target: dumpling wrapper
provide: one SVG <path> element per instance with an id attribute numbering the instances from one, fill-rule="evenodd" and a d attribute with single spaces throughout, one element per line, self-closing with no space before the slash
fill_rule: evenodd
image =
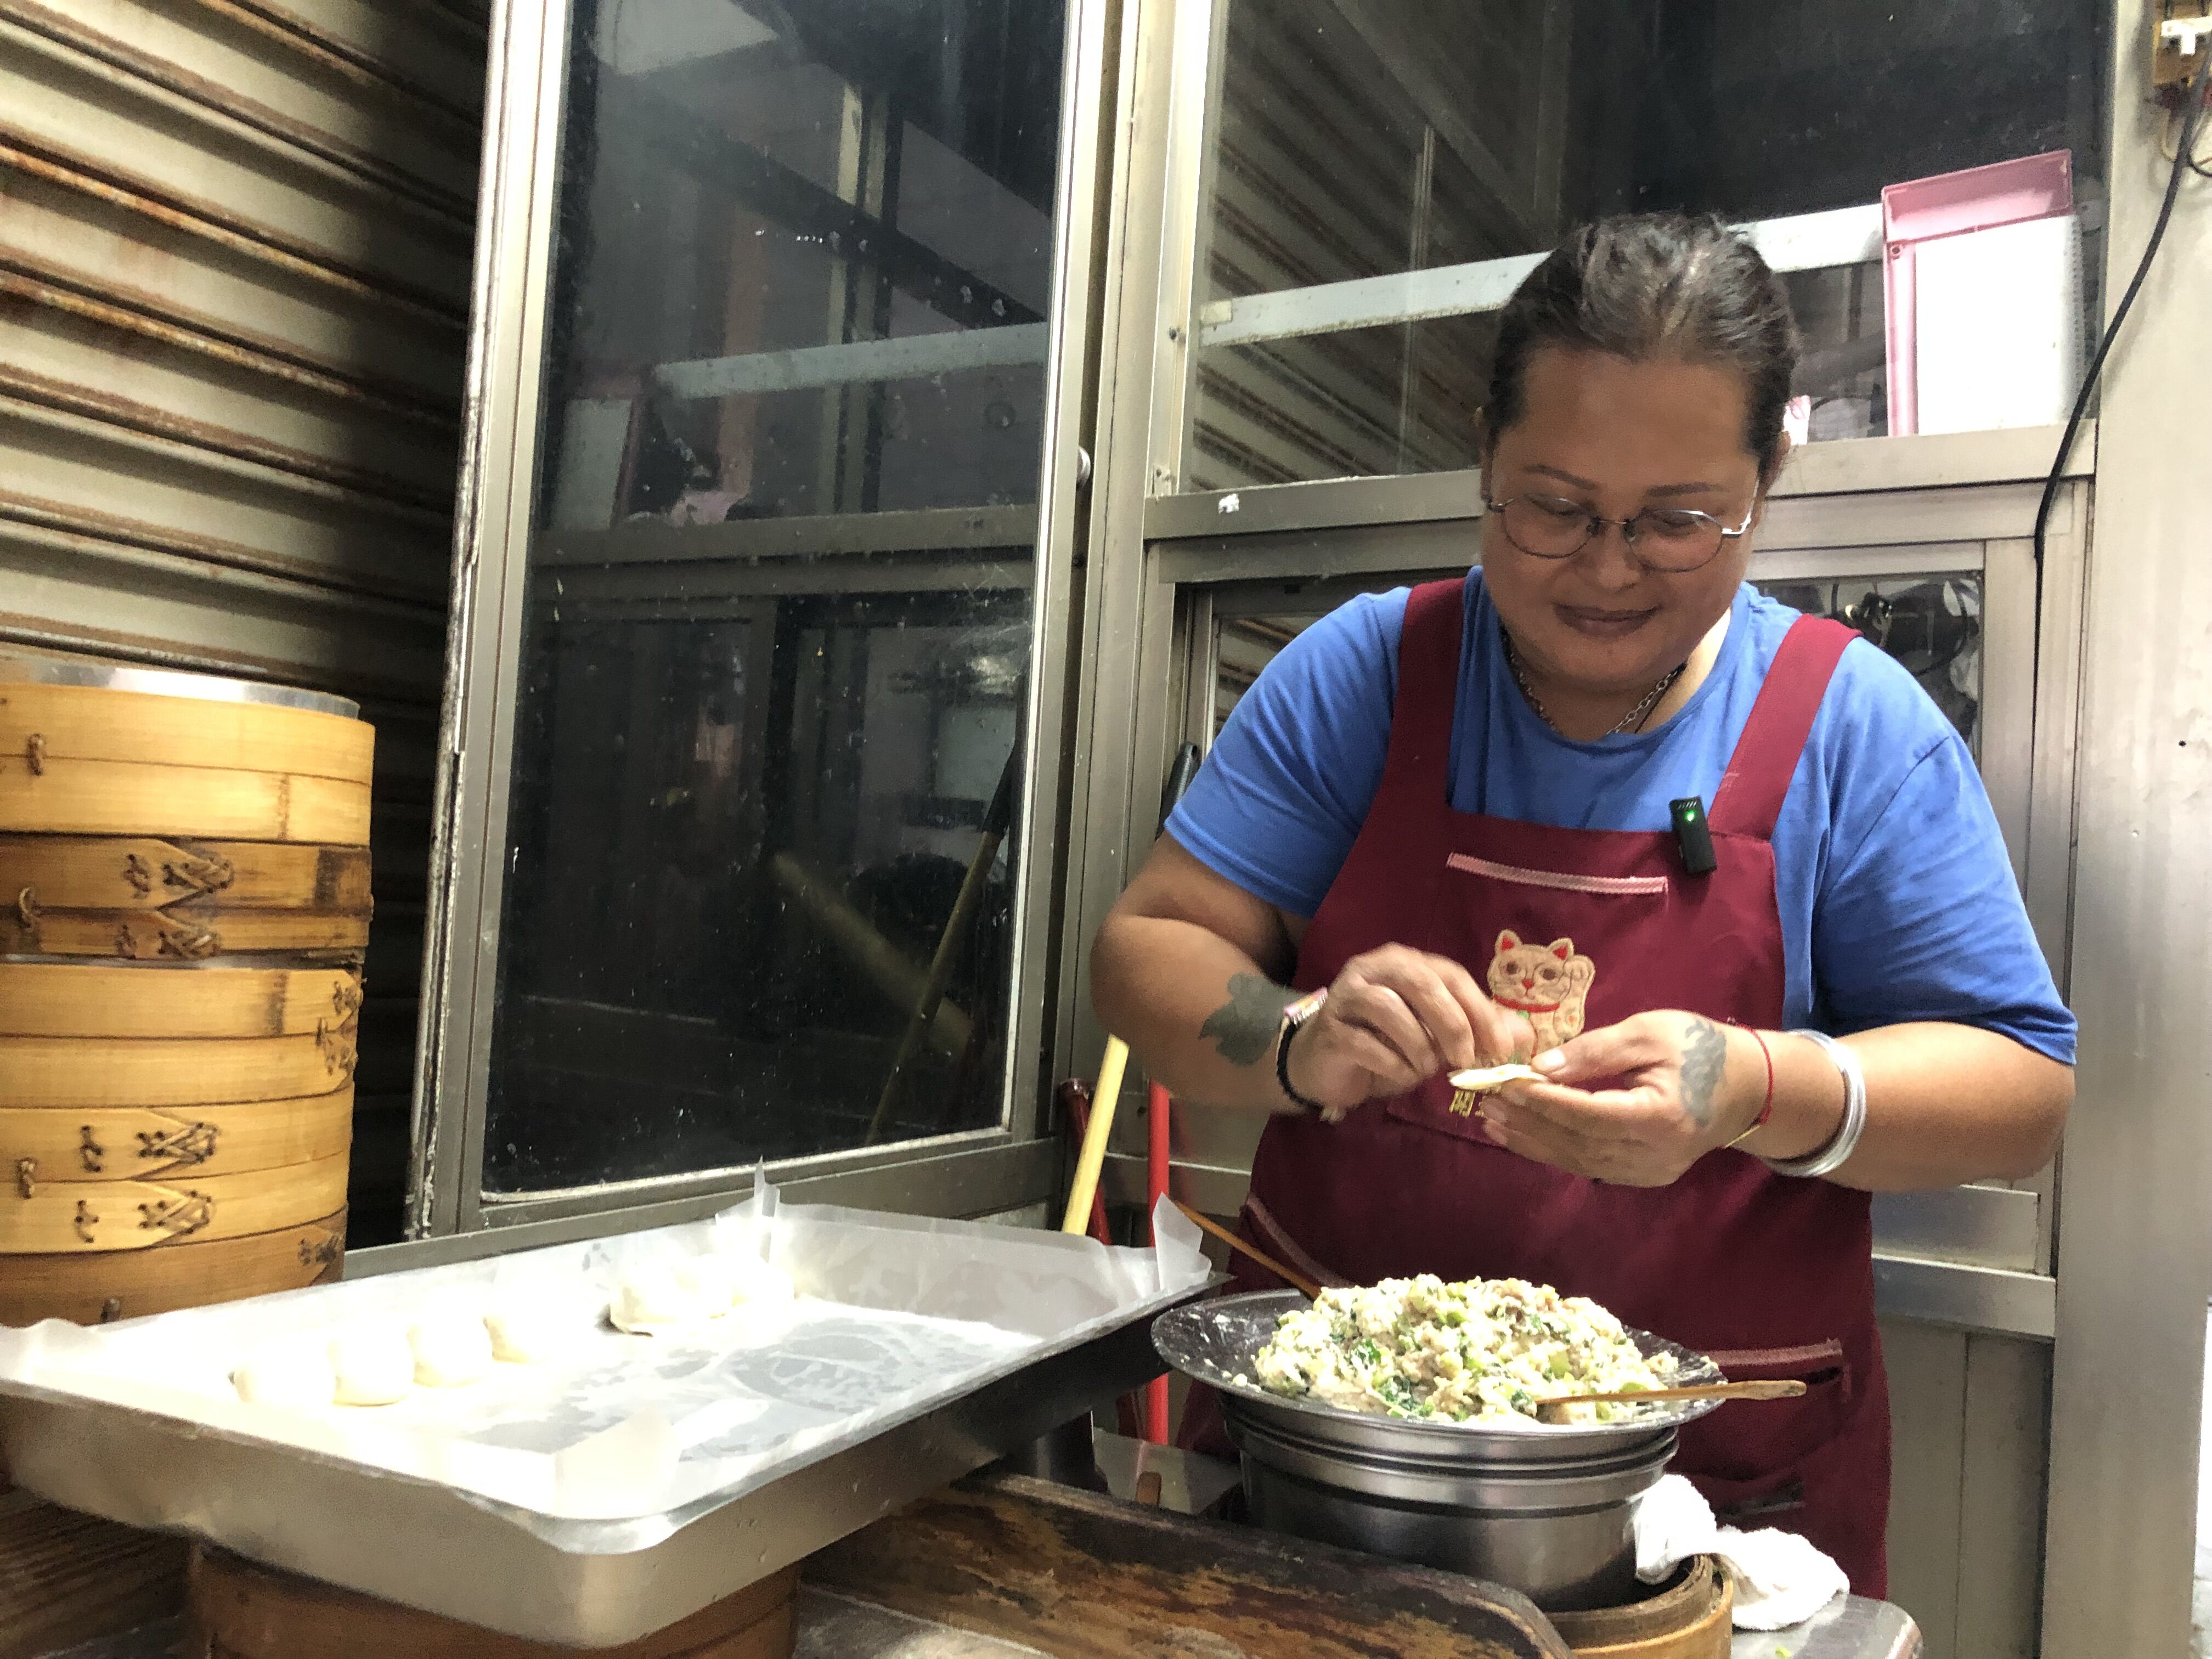
<path id="1" fill-rule="evenodd" d="M 729 1265 L 719 1258 L 702 1256 L 642 1263 L 625 1273 L 618 1282 L 608 1310 L 609 1322 L 627 1333 L 645 1334 L 695 1325 L 726 1314 L 732 1307 L 735 1289 Z"/>
<path id="2" fill-rule="evenodd" d="M 491 1370 L 495 1360 L 490 1340 L 483 1316 L 469 1307 L 444 1306 L 427 1309 L 408 1333 L 413 1364 L 412 1380 L 422 1387 L 443 1389 L 465 1386 L 482 1380 Z"/>
<path id="3" fill-rule="evenodd" d="M 650 1334 L 718 1320 L 741 1307 L 788 1303 L 796 1297 L 795 1287 L 787 1274 L 751 1257 L 715 1255 L 641 1264 L 623 1275 L 609 1305 L 608 1319 L 617 1328 L 635 1334 Z"/>
<path id="4" fill-rule="evenodd" d="M 273 1344 L 252 1354 L 231 1374 L 231 1380 L 241 1402 L 297 1409 L 325 1409 L 335 1404 L 337 1387 L 336 1371 L 325 1347 L 301 1340 Z"/>
<path id="5" fill-rule="evenodd" d="M 329 1343 L 328 1354 L 336 1378 L 336 1404 L 368 1407 L 392 1404 L 406 1397 L 415 1385 L 415 1357 L 405 1328 L 394 1322 L 376 1321 L 342 1331 Z"/>
<path id="6" fill-rule="evenodd" d="M 1448 1080 L 1455 1091 L 1473 1093 L 1489 1092 L 1513 1081 L 1542 1082 L 1547 1080 L 1543 1075 L 1525 1064 L 1510 1063 L 1489 1067 L 1464 1070 L 1449 1074 Z"/>
<path id="7" fill-rule="evenodd" d="M 574 1346 L 580 1335 L 578 1319 L 568 1316 L 550 1296 L 542 1293 L 514 1293 L 495 1303 L 484 1315 L 483 1321 L 495 1362 L 516 1364 L 535 1364 L 558 1358 Z"/>

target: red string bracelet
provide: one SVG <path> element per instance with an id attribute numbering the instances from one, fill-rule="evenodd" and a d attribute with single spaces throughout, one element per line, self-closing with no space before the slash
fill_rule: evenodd
<path id="1" fill-rule="evenodd" d="M 1774 1104 L 1775 1075 L 1771 1052 L 1762 1034 L 1754 1028 L 1745 1028 L 1759 1045 L 1765 1066 L 1765 1089 L 1762 1107 L 1752 1124 L 1723 1146 L 1723 1150 L 1734 1146 L 1767 1123 L 1771 1116 Z"/>

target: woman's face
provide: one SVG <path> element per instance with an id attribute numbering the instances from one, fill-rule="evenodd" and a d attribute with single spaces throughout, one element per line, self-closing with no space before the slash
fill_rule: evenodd
<path id="1" fill-rule="evenodd" d="M 1559 497 L 1617 520 L 1651 507 L 1697 509 L 1733 526 L 1742 522 L 1760 495 L 1759 463 L 1745 445 L 1748 395 L 1743 376 L 1729 368 L 1670 360 L 1636 362 L 1598 352 L 1547 345 L 1529 355 L 1521 418 L 1495 437 L 1484 470 L 1486 495 L 1498 501 L 1528 494 Z M 1544 560 L 1519 550 L 1492 514 L 1483 526 L 1483 562 L 1486 586 L 1521 658 L 1539 674 L 1583 693 L 1637 696 L 1682 661 L 1727 611 L 1749 562 L 1750 537 L 1730 538 L 1709 563 L 1686 574 L 1652 570 L 1641 565 L 1613 525 L 1569 558 Z"/>

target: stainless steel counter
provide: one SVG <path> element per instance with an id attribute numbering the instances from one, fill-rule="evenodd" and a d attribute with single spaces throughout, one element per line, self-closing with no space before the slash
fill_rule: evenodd
<path id="1" fill-rule="evenodd" d="M 1738 1632 L 1734 1638 L 1730 1659 L 1913 1659 L 1922 1652 L 1921 1632 L 1907 1613 L 1893 1604 L 1850 1595 L 1835 1602 L 1808 1623 L 1775 1632 Z"/>

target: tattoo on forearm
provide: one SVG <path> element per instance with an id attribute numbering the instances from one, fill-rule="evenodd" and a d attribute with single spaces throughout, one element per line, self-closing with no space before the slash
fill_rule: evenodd
<path id="1" fill-rule="evenodd" d="M 1231 1000 L 1215 1011 L 1202 1024 L 1200 1035 L 1212 1039 L 1222 1056 L 1235 1066 L 1249 1066 L 1271 1054 L 1285 1009 L 1298 994 L 1256 974 L 1233 975 L 1227 984 Z"/>
<path id="2" fill-rule="evenodd" d="M 1684 1108 L 1700 1127 L 1709 1127 L 1712 1117 L 1714 1097 L 1726 1068 L 1727 1044 L 1725 1034 L 1714 1022 L 1700 1018 L 1692 1018 L 1684 1045 L 1681 1065 Z"/>

